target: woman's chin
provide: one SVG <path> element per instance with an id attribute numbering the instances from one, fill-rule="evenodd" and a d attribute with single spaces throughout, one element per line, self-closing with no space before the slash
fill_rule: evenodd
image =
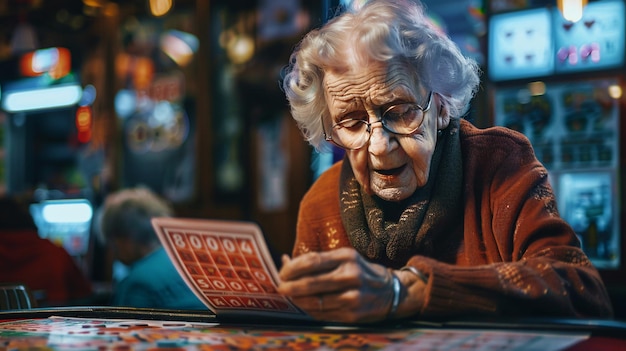
<path id="1" fill-rule="evenodd" d="M 417 188 L 415 178 L 410 176 L 409 172 L 402 172 L 402 174 L 393 177 L 376 175 L 371 177 L 372 180 L 371 185 L 371 192 L 382 199 L 388 201 L 401 201 L 411 196 Z"/>
<path id="2" fill-rule="evenodd" d="M 386 201 L 395 202 L 401 201 L 407 199 L 413 192 L 404 187 L 400 188 L 389 188 L 374 190 L 373 194 Z"/>

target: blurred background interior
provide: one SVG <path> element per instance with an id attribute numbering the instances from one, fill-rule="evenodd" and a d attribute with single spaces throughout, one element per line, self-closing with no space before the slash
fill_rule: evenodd
<path id="1" fill-rule="evenodd" d="M 0 197 L 12 197 L 26 203 L 40 235 L 66 250 L 98 291 L 107 292 L 114 275 L 114 261 L 105 245 L 98 239 L 96 222 L 103 199 L 115 190 L 144 184 L 173 203 L 178 216 L 255 221 L 261 225 L 272 247 L 279 253 L 289 253 L 293 244 L 299 200 L 317 175 L 342 156 L 339 151 L 318 155 L 303 140 L 291 118 L 279 85 L 281 71 L 302 34 L 324 22 L 345 4 L 344 0 L 5 0 L 0 2 Z M 625 163 L 623 117 L 626 113 L 622 92 L 626 78 L 625 51 L 625 8 L 623 0 L 425 0 L 432 21 L 483 67 L 482 87 L 467 118 L 482 128 L 500 124 L 524 132 L 534 145 L 538 157 L 547 167 L 559 201 L 559 210 L 577 232 L 588 255 L 601 272 L 611 292 L 619 318 L 623 315 L 626 278 L 623 171 Z"/>

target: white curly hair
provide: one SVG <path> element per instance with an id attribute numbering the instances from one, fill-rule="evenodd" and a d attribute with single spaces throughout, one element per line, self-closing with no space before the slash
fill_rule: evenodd
<path id="1" fill-rule="evenodd" d="M 444 33 L 434 26 L 425 13 L 423 5 L 417 0 L 371 0 L 359 7 L 349 7 L 320 28 L 313 30 L 306 35 L 295 49 L 284 71 L 282 86 L 290 106 L 292 116 L 308 142 L 319 151 L 327 150 L 323 134 L 322 120 L 328 120 L 329 112 L 323 89 L 324 71 L 347 69 L 359 60 L 385 62 L 392 60 L 402 60 L 414 68 L 414 72 L 407 72 L 427 90 L 439 94 L 442 105 L 452 118 L 460 118 L 466 113 L 480 83 L 480 69 L 475 61 L 463 55 L 456 44 Z"/>

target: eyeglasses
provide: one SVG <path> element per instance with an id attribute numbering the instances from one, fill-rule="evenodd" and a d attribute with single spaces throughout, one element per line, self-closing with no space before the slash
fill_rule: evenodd
<path id="1" fill-rule="evenodd" d="M 379 120 L 371 123 L 366 119 L 367 115 L 362 119 L 345 119 L 338 122 L 332 126 L 331 135 L 327 134 L 322 123 L 325 140 L 331 142 L 344 149 L 353 150 L 359 149 L 368 143 L 371 135 L 371 126 L 375 123 L 381 123 L 384 130 L 390 133 L 403 136 L 407 136 L 413 134 L 422 124 L 426 113 L 431 106 L 433 92 L 431 91 L 428 96 L 428 101 L 426 107 L 421 107 L 420 105 L 412 103 L 404 103 L 391 106 L 382 113 Z"/>

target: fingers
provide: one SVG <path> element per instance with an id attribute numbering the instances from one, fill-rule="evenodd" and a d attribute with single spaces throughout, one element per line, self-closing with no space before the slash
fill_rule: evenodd
<path id="1" fill-rule="evenodd" d="M 356 290 L 346 291 L 347 292 L 316 295 L 312 295 L 304 297 L 298 297 L 292 298 L 293 302 L 308 314 L 315 319 L 334 322 L 355 323 L 360 323 L 381 320 L 385 317 L 385 305 L 381 298 L 373 295 L 365 296 Z"/>
<path id="2" fill-rule="evenodd" d="M 277 289 L 283 294 L 292 297 L 334 293 L 353 289 L 370 291 L 380 289 L 387 283 L 388 277 L 385 267 L 367 261 L 353 249 L 347 248 L 324 252 L 314 252 L 305 254 L 292 259 L 283 259 L 283 265 L 279 274 L 281 281 Z"/>
<path id="3" fill-rule="evenodd" d="M 281 257 L 281 260 L 283 264 L 287 264 L 291 259 L 289 255 L 285 254 L 284 253 Z"/>
<path id="4" fill-rule="evenodd" d="M 289 260 L 285 260 L 279 274 L 281 281 L 278 287 L 279 292 L 290 297 L 294 297 L 315 295 L 332 293 L 357 288 L 362 284 L 361 267 L 362 262 L 359 259 L 359 255 L 352 249 L 347 249 L 317 253 L 308 253 Z"/>
<path id="5" fill-rule="evenodd" d="M 299 256 L 288 261 L 283 260 L 283 266 L 280 272 L 280 278 L 285 281 L 296 279 L 303 276 L 315 274 L 319 274 L 322 270 L 321 264 L 323 261 L 321 253 L 313 252 Z"/>
<path id="6" fill-rule="evenodd" d="M 299 307 L 304 310 L 311 315 L 318 314 L 324 310 L 329 311 L 328 303 L 329 301 L 329 297 L 324 298 L 324 295 L 309 295 L 307 296 L 299 297 L 295 297 L 291 298 L 292 302 L 293 302 Z"/>
<path id="7" fill-rule="evenodd" d="M 314 296 L 348 290 L 359 286 L 359 278 L 357 274 L 346 274 L 344 270 L 340 269 L 326 272 L 316 272 L 310 275 L 299 276 L 299 278 L 290 280 L 282 280 L 278 286 L 278 291 L 282 294 L 292 297 L 301 297 Z"/>
<path id="8" fill-rule="evenodd" d="M 283 265 L 280 272 L 281 281 L 278 286 L 278 291 L 282 294 L 289 296 L 294 303 L 314 318 L 319 320 L 343 322 L 364 322 L 384 319 L 387 314 L 393 295 L 392 282 L 390 273 L 384 266 L 372 263 L 363 258 L 353 249 L 345 248 L 332 251 L 308 253 L 294 258 L 282 257 Z"/>
<path id="9" fill-rule="evenodd" d="M 346 248 L 324 252 L 312 252 L 301 255 L 292 259 L 286 259 L 283 256 L 283 265 L 279 274 L 281 280 L 287 281 L 297 279 L 304 276 L 317 275 L 331 271 L 343 263 L 356 260 L 358 255 L 354 249 Z"/>
<path id="10" fill-rule="evenodd" d="M 354 295 L 354 291 L 349 293 L 336 293 L 313 295 L 292 298 L 293 302 L 310 315 L 315 318 L 327 319 L 331 315 L 338 315 L 342 313 L 350 313 L 355 302 L 354 297 L 347 297 L 351 294 Z"/>
<path id="11" fill-rule="evenodd" d="M 424 305 L 426 282 L 417 278 L 413 272 L 403 271 L 392 271 L 384 266 L 367 261 L 353 249 L 339 249 L 333 251 L 308 253 L 294 258 L 282 257 L 283 266 L 280 272 L 281 281 L 278 286 L 278 291 L 289 298 L 299 307 L 317 320 L 337 322 L 357 323 L 379 321 L 389 318 L 403 318 L 420 312 Z M 394 280 L 394 274 L 398 279 Z"/>

